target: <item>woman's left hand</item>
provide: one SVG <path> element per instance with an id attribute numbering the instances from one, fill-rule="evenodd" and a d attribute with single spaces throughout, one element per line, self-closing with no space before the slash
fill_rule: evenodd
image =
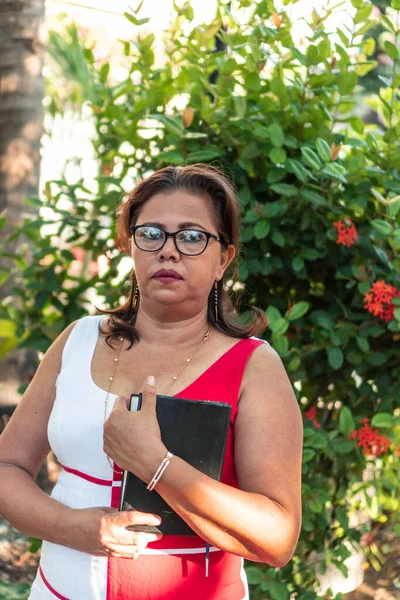
<path id="1" fill-rule="evenodd" d="M 146 482 L 150 481 L 166 453 L 167 449 L 161 441 L 161 435 L 156 413 L 156 391 L 154 377 L 150 376 L 146 380 L 143 390 L 142 405 L 140 410 L 135 412 L 129 412 L 129 399 L 119 396 L 115 401 L 114 407 L 104 425 L 103 446 L 104 452 L 113 459 L 116 464 L 123 469 L 129 470 Z"/>

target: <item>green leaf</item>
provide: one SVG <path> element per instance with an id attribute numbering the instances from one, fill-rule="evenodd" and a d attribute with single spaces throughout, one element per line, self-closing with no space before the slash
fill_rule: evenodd
<path id="1" fill-rule="evenodd" d="M 313 204 L 321 206 L 328 206 L 328 201 L 322 195 L 307 187 L 306 187 L 300 190 L 300 196 Z"/>
<path id="2" fill-rule="evenodd" d="M 395 45 L 391 42 L 389 41 L 385 41 L 384 44 L 384 48 L 387 54 L 393 61 L 397 61 L 399 58 L 399 51 Z"/>
<path id="3" fill-rule="evenodd" d="M 235 109 L 236 115 L 241 118 L 243 118 L 246 114 L 247 104 L 247 100 L 245 96 L 241 96 L 233 95 L 233 101 Z"/>
<path id="4" fill-rule="evenodd" d="M 358 10 L 354 18 L 354 24 L 359 24 L 365 22 L 371 14 L 373 7 L 372 3 L 368 3 L 370 4 L 366 4 L 359 9 Z"/>
<path id="5" fill-rule="evenodd" d="M 390 223 L 381 219 L 372 219 L 371 222 L 371 226 L 378 232 L 384 235 L 389 235 L 392 233 L 393 229 Z"/>
<path id="6" fill-rule="evenodd" d="M 372 60 L 367 62 L 363 63 L 360 62 L 355 65 L 355 70 L 357 74 L 359 77 L 363 77 L 378 66 L 378 62 L 374 60 Z"/>
<path id="7" fill-rule="evenodd" d="M 271 236 L 270 236 L 273 243 L 281 247 L 285 247 L 286 240 L 284 236 L 280 231 L 275 228 L 272 231 Z"/>
<path id="8" fill-rule="evenodd" d="M 274 164 L 277 165 L 283 163 L 286 159 L 286 153 L 284 149 L 282 148 L 273 148 L 269 153 L 269 157 Z"/>
<path id="9" fill-rule="evenodd" d="M 319 155 L 322 160 L 328 162 L 331 160 L 331 152 L 330 147 L 327 142 L 323 139 L 321 138 L 317 138 L 316 143 L 316 147 Z"/>
<path id="10" fill-rule="evenodd" d="M 289 600 L 290 596 L 287 585 L 278 581 L 273 580 L 267 582 L 266 587 L 266 591 L 268 591 L 270 596 L 271 596 L 272 600 Z"/>
<path id="11" fill-rule="evenodd" d="M 282 183 L 278 183 L 270 186 L 270 190 L 271 189 L 277 193 L 277 194 L 290 197 L 297 196 L 298 192 L 297 188 L 293 185 Z"/>
<path id="12" fill-rule="evenodd" d="M 10 275 L 10 273 L 4 272 L 0 272 L 0 286 L 4 284 L 8 279 Z"/>
<path id="13" fill-rule="evenodd" d="M 344 357 L 343 353 L 341 349 L 337 347 L 331 347 L 327 349 L 327 355 L 329 364 L 333 369 L 337 370 L 343 365 Z"/>
<path id="14" fill-rule="evenodd" d="M 269 328 L 270 328 L 272 332 L 277 334 L 282 335 L 287 331 L 289 324 L 289 323 L 286 319 L 282 318 L 279 319 L 274 321 L 269 324 Z"/>
<path id="15" fill-rule="evenodd" d="M 299 255 L 301 255 L 304 259 L 309 260 L 315 260 L 319 258 L 320 257 L 320 253 L 316 250 L 313 248 L 307 248 L 305 249 L 300 251 Z"/>
<path id="16" fill-rule="evenodd" d="M 101 82 L 104 83 L 106 82 L 110 71 L 110 64 L 107 62 L 101 66 L 99 74 Z"/>
<path id="17" fill-rule="evenodd" d="M 356 338 L 356 342 L 360 350 L 365 353 L 369 351 L 370 347 L 368 342 L 367 339 L 357 336 Z"/>
<path id="18" fill-rule="evenodd" d="M 304 259 L 299 256 L 297 256 L 293 258 L 292 263 L 292 267 L 294 271 L 301 271 L 304 267 Z"/>
<path id="19" fill-rule="evenodd" d="M 301 64 L 306 65 L 308 61 L 306 56 L 302 53 L 296 48 L 294 46 L 290 46 L 290 49 L 294 57 L 298 59 Z"/>
<path id="20" fill-rule="evenodd" d="M 276 123 L 273 123 L 268 127 L 269 135 L 272 144 L 276 147 L 280 147 L 283 145 L 284 139 L 284 133 L 281 127 L 281 126 Z"/>
<path id="21" fill-rule="evenodd" d="M 158 114 L 148 114 L 148 118 L 158 121 L 164 125 L 166 129 L 170 130 L 173 133 L 179 137 L 183 136 L 185 132 L 183 125 L 180 119 L 178 120 L 172 117 L 162 114 Z"/>
<path id="22" fill-rule="evenodd" d="M 346 172 L 343 166 L 342 166 L 337 163 L 331 163 L 326 165 L 325 164 L 324 170 L 323 168 L 322 172 L 334 177 L 334 178 L 338 179 L 344 183 L 348 183 L 344 175 Z"/>
<path id="23" fill-rule="evenodd" d="M 16 326 L 14 321 L 6 319 L 0 319 L 0 338 L 3 338 L 14 337 L 16 330 Z"/>
<path id="24" fill-rule="evenodd" d="M 371 425 L 375 427 L 382 428 L 392 428 L 393 426 L 393 417 L 390 413 L 386 413 L 382 412 L 384 413 L 378 413 L 374 415 L 371 421 Z"/>
<path id="25" fill-rule="evenodd" d="M 37 538 L 31 537 L 29 537 L 29 540 L 31 543 L 29 550 L 31 553 L 35 553 L 41 548 L 42 544 L 42 540 Z"/>
<path id="26" fill-rule="evenodd" d="M 400 308 L 395 308 L 394 311 L 394 316 L 397 321 L 400 321 Z"/>
<path id="27" fill-rule="evenodd" d="M 272 305 L 271 305 L 267 308 L 266 313 L 266 314 L 269 320 L 269 322 L 273 322 L 281 318 L 281 314 L 279 310 L 275 307 Z"/>
<path id="28" fill-rule="evenodd" d="M 288 159 L 286 162 L 286 167 L 288 171 L 296 175 L 297 179 L 299 179 L 303 184 L 310 176 L 310 174 L 301 162 L 295 159 Z"/>
<path id="29" fill-rule="evenodd" d="M 178 150 L 176 149 L 172 149 L 164 152 L 160 152 L 157 156 L 157 157 L 161 162 L 165 162 L 173 164 L 181 164 L 184 162 L 184 158 L 182 153 Z"/>
<path id="30" fill-rule="evenodd" d="M 253 141 L 246 145 L 241 154 L 241 159 L 246 160 L 244 161 L 250 160 L 254 158 L 260 154 L 260 148 L 257 144 L 257 143 Z"/>
<path id="31" fill-rule="evenodd" d="M 358 79 L 357 74 L 354 70 L 350 72 L 347 72 L 340 75 L 338 88 L 341 95 L 346 95 L 352 92 L 357 83 Z"/>
<path id="32" fill-rule="evenodd" d="M 315 513 L 321 513 L 324 507 L 323 506 L 322 502 L 316 500 L 312 500 L 308 502 L 307 505 L 310 510 Z"/>
<path id="33" fill-rule="evenodd" d="M 208 161 L 216 158 L 221 156 L 225 151 L 221 148 L 208 146 L 203 150 L 195 151 L 188 154 L 187 159 L 188 162 L 199 162 Z"/>
<path id="34" fill-rule="evenodd" d="M 361 135 L 364 133 L 364 127 L 365 125 L 363 120 L 358 118 L 352 118 L 350 121 L 350 125 L 355 132 Z"/>
<path id="35" fill-rule="evenodd" d="M 309 166 L 314 169 L 319 169 L 321 166 L 320 160 L 315 152 L 309 148 L 305 147 L 302 147 L 301 150 L 302 157 L 304 162 L 305 163 Z"/>
<path id="36" fill-rule="evenodd" d="M 327 447 L 327 439 L 324 435 L 320 433 L 315 431 L 314 434 L 311 439 L 310 444 L 312 448 L 318 449 L 322 449 Z"/>
<path id="37" fill-rule="evenodd" d="M 133 24 L 137 26 L 139 26 L 146 23 L 150 21 L 150 18 L 145 18 L 139 19 L 130 13 L 126 12 L 123 12 L 124 16 Z"/>
<path id="38" fill-rule="evenodd" d="M 270 230 L 271 226 L 269 222 L 264 220 L 259 220 L 256 224 L 254 228 L 254 234 L 257 239 L 261 239 L 265 238 L 268 234 Z"/>
<path id="39" fill-rule="evenodd" d="M 287 338 L 283 335 L 281 335 L 277 333 L 273 333 L 271 337 L 271 341 L 273 348 L 277 351 L 280 356 L 286 356 L 288 352 L 289 346 L 289 342 Z"/>
<path id="40" fill-rule="evenodd" d="M 293 321 L 305 315 L 308 311 L 311 305 L 307 302 L 301 301 L 292 306 L 290 310 L 285 316 L 289 321 Z"/>
<path id="41" fill-rule="evenodd" d="M 339 27 L 336 31 L 336 32 L 345 48 L 348 48 L 350 43 L 349 40 L 342 30 Z"/>
<path id="42" fill-rule="evenodd" d="M 349 436 L 352 431 L 355 427 L 355 422 L 351 410 L 347 406 L 343 406 L 340 412 L 339 419 L 339 426 L 341 431 L 345 436 Z"/>
<path id="43" fill-rule="evenodd" d="M 291 360 L 288 365 L 288 369 L 291 373 L 292 372 L 296 371 L 299 367 L 301 363 L 300 357 L 297 357 L 297 356 Z"/>
<path id="44" fill-rule="evenodd" d="M 24 600 L 28 597 L 31 586 L 27 583 L 8 583 L 2 580 L 0 582 L 0 600 Z"/>
<path id="45" fill-rule="evenodd" d="M 396 10 L 400 10 L 400 0 L 392 0 L 391 4 L 392 8 Z"/>
<path id="46" fill-rule="evenodd" d="M 86 60 L 91 64 L 93 64 L 95 61 L 94 55 L 92 50 L 87 48 L 84 48 L 83 51 L 83 55 Z"/>
<path id="47" fill-rule="evenodd" d="M 315 450 L 314 450 L 310 448 L 304 448 L 303 451 L 302 458 L 302 462 L 305 463 L 310 461 L 314 458 L 316 454 Z"/>
<path id="48" fill-rule="evenodd" d="M 367 38 L 363 43 L 363 50 L 366 55 L 366 56 L 370 56 L 374 54 L 375 49 L 376 45 L 375 39 L 372 37 Z"/>
<path id="49" fill-rule="evenodd" d="M 248 583 L 251 585 L 259 585 L 261 581 L 262 581 L 264 577 L 264 572 L 259 568 L 254 566 L 250 566 L 246 568 L 246 572 Z"/>
<path id="50" fill-rule="evenodd" d="M 355 443 L 354 440 L 333 440 L 332 444 L 334 451 L 338 454 L 347 454 L 353 451 L 355 447 Z"/>

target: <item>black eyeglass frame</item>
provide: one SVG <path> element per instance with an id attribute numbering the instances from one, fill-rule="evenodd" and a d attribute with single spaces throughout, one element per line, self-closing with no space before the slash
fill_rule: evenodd
<path id="1" fill-rule="evenodd" d="M 214 239 L 226 247 L 229 245 L 226 242 L 218 236 L 209 232 L 195 228 L 184 228 L 174 232 L 167 232 L 162 228 L 158 226 L 146 225 L 131 225 L 130 230 L 133 236 L 135 245 L 142 251 L 147 252 L 157 252 L 161 250 L 164 246 L 167 241 L 168 237 L 173 237 L 175 246 L 178 252 L 186 256 L 199 256 L 205 251 L 208 246 L 209 241 L 212 237 Z M 176 240 L 176 236 L 183 231 L 193 231 L 201 233 L 205 235 L 207 239 L 206 244 L 204 248 L 201 252 L 194 254 L 190 254 L 182 252 L 178 247 Z M 165 239 L 161 246 L 155 250 L 145 250 L 138 245 L 135 234 L 138 228 L 152 227 L 161 231 L 165 234 Z"/>

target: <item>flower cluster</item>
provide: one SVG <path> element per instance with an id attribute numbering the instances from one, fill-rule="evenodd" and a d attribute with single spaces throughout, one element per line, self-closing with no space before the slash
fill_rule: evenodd
<path id="1" fill-rule="evenodd" d="M 394 318 L 394 307 L 391 301 L 396 297 L 400 297 L 400 290 L 382 280 L 377 280 L 371 287 L 369 292 L 365 294 L 364 299 L 365 308 L 374 315 L 387 322 L 388 322 Z"/>
<path id="2" fill-rule="evenodd" d="M 350 219 L 346 218 L 345 221 L 339 220 L 333 224 L 337 229 L 337 238 L 336 243 L 349 247 L 353 245 L 358 238 L 358 234 L 356 229 L 354 225 Z"/>
<path id="3" fill-rule="evenodd" d="M 357 430 L 355 428 L 350 435 L 350 439 L 358 439 L 357 446 L 362 447 L 364 455 L 372 455 L 379 456 L 387 451 L 392 441 L 383 434 L 379 436 L 379 431 L 368 424 L 369 418 L 364 418 L 359 421 L 363 424 L 361 428 Z"/>
<path id="4" fill-rule="evenodd" d="M 317 408 L 314 406 L 313 405 L 305 414 L 306 416 L 313 421 L 313 425 L 317 428 L 320 428 L 321 426 L 316 419 L 316 414 Z"/>

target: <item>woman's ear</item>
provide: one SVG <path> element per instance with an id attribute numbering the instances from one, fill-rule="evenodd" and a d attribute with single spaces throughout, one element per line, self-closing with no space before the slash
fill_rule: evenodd
<path id="1" fill-rule="evenodd" d="M 236 251 L 234 246 L 230 244 L 226 249 L 225 247 L 221 253 L 220 262 L 217 272 L 217 276 L 218 280 L 221 279 L 225 271 L 231 263 L 235 257 Z"/>

